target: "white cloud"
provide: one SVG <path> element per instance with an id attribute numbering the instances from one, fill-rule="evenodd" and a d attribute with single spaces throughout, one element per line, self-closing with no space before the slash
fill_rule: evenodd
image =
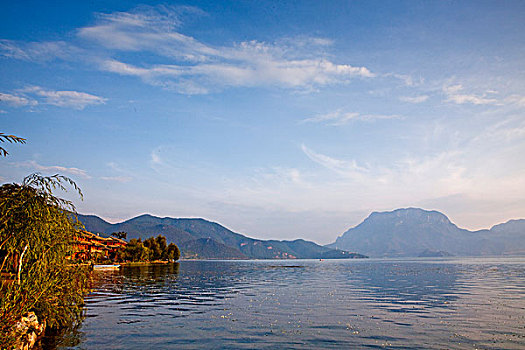
<path id="1" fill-rule="evenodd" d="M 15 107 L 33 106 L 45 104 L 61 107 L 67 107 L 81 110 L 90 105 L 104 104 L 108 99 L 83 92 L 73 91 L 61 91 L 47 90 L 38 86 L 32 86 L 17 91 L 16 95 L 5 93 L 0 93 L 0 102 L 3 102 Z"/>
<path id="2" fill-rule="evenodd" d="M 302 150 L 306 156 L 316 163 L 326 168 L 335 172 L 340 175 L 350 177 L 354 177 L 359 174 L 368 172 L 367 168 L 359 166 L 355 160 L 348 161 L 336 159 L 316 152 L 310 149 L 303 144 L 301 147 Z"/>
<path id="3" fill-rule="evenodd" d="M 257 172 L 257 176 L 252 178 L 257 182 L 257 178 L 265 179 L 263 181 L 273 181 L 274 183 L 278 183 L 283 186 L 287 186 L 291 184 L 306 184 L 306 183 L 300 170 L 296 168 L 278 167 L 272 167 L 271 169 L 267 169 L 261 170 Z"/>
<path id="4" fill-rule="evenodd" d="M 0 55 L 5 57 L 29 61 L 39 61 L 43 62 L 53 60 L 58 58 L 61 59 L 71 59 L 75 57 L 80 57 L 84 54 L 83 50 L 67 43 L 63 41 L 41 42 L 30 42 L 26 43 L 7 40 L 0 40 Z"/>
<path id="5" fill-rule="evenodd" d="M 450 85 L 442 87 L 446 97 L 446 102 L 452 102 L 458 104 L 488 105 L 491 105 L 500 107 L 505 106 L 522 108 L 525 107 L 525 96 L 516 94 L 509 94 L 506 96 L 495 90 L 486 90 L 484 94 L 480 95 L 463 93 L 464 88 L 460 83 L 455 85 Z"/>
<path id="6" fill-rule="evenodd" d="M 0 93 L 0 102 L 3 102 L 15 107 L 30 106 L 34 106 L 38 104 L 38 102 L 32 99 L 23 96 L 15 95 L 4 93 Z"/>
<path id="7" fill-rule="evenodd" d="M 402 81 L 405 86 L 409 87 L 413 87 L 421 85 L 424 83 L 424 79 L 422 77 L 418 77 L 415 81 L 414 79 L 411 75 L 401 74 L 391 73 L 387 73 L 382 75 L 385 77 L 393 77 L 397 79 Z"/>
<path id="8" fill-rule="evenodd" d="M 469 191 L 476 188 L 477 182 L 472 182 L 466 175 L 465 167 L 461 165 L 461 154 L 454 152 L 443 152 L 431 157 L 418 158 L 412 157 L 382 166 L 360 165 L 356 159 L 340 159 L 319 153 L 302 144 L 301 151 L 320 168 L 273 168 L 257 171 L 249 177 L 233 177 L 219 182 L 214 186 L 200 193 L 197 189 L 190 196 L 206 198 L 206 202 L 214 201 L 242 206 L 251 206 L 255 201 L 261 210 L 276 210 L 285 213 L 314 212 L 343 212 L 379 210 L 383 208 L 391 208 L 414 205 L 423 199 L 455 194 L 464 190 Z"/>
<path id="9" fill-rule="evenodd" d="M 491 106 L 502 107 L 520 108 L 525 107 L 525 96 L 510 92 L 506 89 L 502 89 L 506 91 L 501 91 L 493 89 L 484 89 L 482 94 L 466 93 L 464 92 L 465 88 L 462 84 L 455 84 L 451 85 L 449 80 L 449 83 L 441 88 L 446 98 L 444 102 L 449 102 L 457 104 L 487 105 Z M 507 113 L 508 111 L 501 110 L 501 112 Z"/>
<path id="10" fill-rule="evenodd" d="M 144 67 L 140 67 L 115 60 L 107 60 L 101 63 L 101 69 L 118 74 L 140 77 L 147 83 L 173 89 L 185 94 L 199 94 L 230 87 L 276 86 L 285 88 L 310 89 L 314 87 L 347 82 L 356 77 L 370 77 L 374 76 L 364 67 L 355 67 L 348 65 L 339 65 L 322 58 L 314 60 L 290 60 L 285 58 L 268 56 L 264 58 L 257 57 L 255 52 L 253 56 L 244 58 L 241 62 L 229 62 L 222 60 L 215 62 L 202 62 L 191 66 L 179 65 L 156 65 Z"/>
<path id="11" fill-rule="evenodd" d="M 65 173 L 78 176 L 86 179 L 90 179 L 91 177 L 86 170 L 81 169 L 73 167 L 67 167 L 56 165 L 51 166 L 47 166 L 39 164 L 35 161 L 28 161 L 26 162 L 17 163 L 18 167 L 19 166 L 35 169 L 40 171 L 53 172 Z"/>
<path id="12" fill-rule="evenodd" d="M 81 38 L 95 42 L 109 49 L 124 51 L 150 51 L 166 57 L 179 58 L 186 60 L 201 60 L 216 53 L 214 49 L 203 44 L 191 37 L 174 31 L 181 25 L 181 7 L 161 6 L 154 7 L 142 6 L 129 12 L 118 12 L 110 14 L 99 14 L 97 23 L 92 26 L 80 28 L 77 35 Z M 184 6 L 183 10 L 198 14 L 200 10 Z"/>
<path id="13" fill-rule="evenodd" d="M 231 87 L 274 86 L 298 89 L 310 89 L 314 87 L 347 82 L 357 77 L 368 78 L 375 76 L 365 67 L 356 67 L 346 64 L 338 64 L 331 61 L 317 48 L 325 48 L 332 44 L 330 40 L 322 38 L 300 38 L 283 40 L 277 43 L 266 43 L 253 40 L 225 46 L 214 47 L 201 42 L 194 38 L 175 31 L 180 24 L 177 8 L 168 7 L 148 8 L 147 11 L 138 11 L 100 15 L 98 23 L 89 27 L 81 28 L 78 33 L 80 37 L 113 50 L 138 52 L 147 51 L 162 57 L 163 64 L 132 64 L 112 58 L 101 59 L 99 64 L 101 69 L 115 73 L 140 77 L 147 83 L 174 89 L 182 93 L 195 94 Z M 166 57 L 171 61 L 166 64 Z"/>
<path id="14" fill-rule="evenodd" d="M 99 178 L 105 181 L 117 182 L 122 183 L 126 183 L 132 181 L 133 178 L 129 176 L 104 176 Z"/>
<path id="15" fill-rule="evenodd" d="M 373 210 L 388 210 L 401 207 L 414 206 L 421 206 L 425 203 L 440 203 L 431 207 L 448 213 L 449 203 L 440 199 L 461 196 L 470 198 L 471 202 L 486 203 L 491 202 L 519 208 L 519 203 L 525 194 L 525 183 L 524 170 L 507 172 L 497 164 L 506 164 L 507 150 L 497 149 L 488 152 L 479 148 L 480 140 L 454 149 L 446 150 L 430 155 L 420 155 L 410 154 L 386 163 L 361 165 L 357 159 L 342 159 L 319 153 L 302 144 L 301 150 L 317 167 L 269 169 L 265 171 L 258 171 L 251 177 L 232 178 L 202 193 L 193 193 L 210 201 L 217 201 L 224 205 L 233 204 L 242 207 L 257 203 L 259 212 L 266 210 L 277 210 L 290 218 L 295 213 L 317 212 L 346 213 L 354 211 L 367 213 Z M 502 214 L 504 210 L 496 215 L 492 211 L 483 220 L 483 224 L 495 223 L 495 217 Z M 299 176 L 300 181 L 290 181 L 290 174 L 294 168 Z M 480 208 L 476 207 L 471 210 L 462 208 L 462 212 L 469 215 Z M 494 168 L 502 171 L 493 172 Z M 480 222 L 474 225 L 479 228 Z"/>
<path id="16" fill-rule="evenodd" d="M 311 122 L 315 123 L 324 122 L 330 125 L 334 126 L 338 126 L 346 124 L 351 121 L 365 121 L 369 122 L 377 120 L 396 119 L 402 119 L 402 117 L 398 115 L 367 114 L 362 114 L 355 112 L 346 112 L 339 108 L 338 110 L 324 114 L 320 114 L 316 116 L 309 118 L 303 119 L 302 122 Z"/>
<path id="17" fill-rule="evenodd" d="M 179 31 L 186 13 L 203 15 L 201 10 L 190 7 L 156 6 L 141 6 L 132 11 L 100 14 L 93 25 L 78 29 L 73 43 L 61 42 L 23 43 L 5 40 L 0 42 L 0 53 L 7 57 L 34 61 L 55 59 L 88 61 L 95 64 L 101 70 L 119 74 L 139 77 L 146 83 L 172 89 L 184 94 L 202 94 L 233 87 L 278 87 L 306 91 L 313 91 L 320 87 L 335 84 L 345 84 L 357 78 L 371 78 L 375 76 L 367 67 L 334 62 L 326 51 L 334 42 L 325 38 L 300 36 L 296 38 L 286 38 L 270 43 L 253 40 L 219 46 L 209 45 Z M 128 61 L 116 58 L 116 52 L 151 52 L 147 61 Z M 50 102 L 63 103 L 64 96 L 51 98 Z"/>
<path id="18" fill-rule="evenodd" d="M 405 102 L 417 104 L 425 102 L 430 97 L 427 95 L 421 95 L 417 96 L 402 96 L 398 99 L 400 99 L 400 101 Z"/>
<path id="19" fill-rule="evenodd" d="M 93 105 L 104 104 L 107 99 L 83 92 L 73 91 L 59 91 L 47 90 L 37 86 L 33 86 L 22 90 L 24 93 L 35 95 L 43 98 L 43 103 L 60 107 L 68 107 L 80 110 L 84 109 L 86 106 Z"/>
<path id="20" fill-rule="evenodd" d="M 465 94 L 461 93 L 464 87 L 460 84 L 456 84 L 458 85 L 447 86 L 443 88 L 443 91 L 447 97 L 446 102 L 452 102 L 458 104 L 464 104 L 468 103 L 477 105 L 496 104 L 498 103 L 498 100 L 494 98 L 488 98 L 484 95 L 480 96 L 472 94 Z"/>
<path id="21" fill-rule="evenodd" d="M 507 103 L 516 105 L 521 107 L 525 107 L 525 96 L 515 95 L 511 95 L 504 99 L 504 101 Z"/>
<path id="22" fill-rule="evenodd" d="M 154 152 L 156 151 L 152 151 L 150 155 L 151 157 L 151 162 L 154 164 L 163 164 L 163 162 L 159 155 Z"/>
<path id="23" fill-rule="evenodd" d="M 107 165 L 111 170 L 122 173 L 122 172 L 126 172 L 125 171 L 118 163 L 114 162 L 108 162 Z"/>
<path id="24" fill-rule="evenodd" d="M 525 146 L 525 121 L 520 113 L 517 115 L 505 118 L 493 124 L 486 127 L 483 131 L 473 138 L 473 142 L 479 142 L 483 144 L 486 144 L 502 146 L 506 143 L 522 142 Z"/>

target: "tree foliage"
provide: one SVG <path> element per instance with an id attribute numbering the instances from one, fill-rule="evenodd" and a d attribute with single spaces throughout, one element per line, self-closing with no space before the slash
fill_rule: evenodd
<path id="1" fill-rule="evenodd" d="M 119 239 L 124 239 L 124 241 L 127 237 L 127 233 L 122 231 L 118 231 L 120 232 L 114 232 L 110 235 Z"/>
<path id="2" fill-rule="evenodd" d="M 167 244 L 166 237 L 159 235 L 156 237 L 151 237 L 143 241 L 140 239 L 131 239 L 127 245 L 122 249 L 118 257 L 122 261 L 131 261 L 135 262 L 142 261 L 177 261 L 180 257 L 180 252 L 178 247 L 174 243 Z"/>
<path id="3" fill-rule="evenodd" d="M 0 187 L 0 270 L 2 274 L 2 286 L 0 290 L 0 344 L 10 344 L 14 324 L 24 314 L 33 310 L 41 320 L 46 320 L 48 327 L 55 328 L 73 325 L 82 319 L 83 296 L 87 293 L 89 272 L 87 267 L 71 264 L 67 259 L 71 254 L 75 238 L 81 225 L 75 217 L 68 213 L 75 208 L 70 201 L 53 196 L 53 190 L 58 189 L 66 190 L 65 186 L 69 184 L 82 196 L 81 191 L 71 179 L 58 175 L 47 177 L 36 174 L 32 174 L 24 179 L 22 184 L 5 184 Z"/>
<path id="4" fill-rule="evenodd" d="M 23 144 L 26 142 L 26 139 L 13 135 L 9 135 L 2 133 L 0 133 L 0 142 L 20 143 Z M 6 149 L 2 147 L 0 147 L 0 156 L 4 156 L 4 157 L 8 155 L 8 153 Z"/>

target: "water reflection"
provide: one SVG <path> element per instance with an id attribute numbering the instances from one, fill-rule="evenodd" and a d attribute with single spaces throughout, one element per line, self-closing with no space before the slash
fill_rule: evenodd
<path id="1" fill-rule="evenodd" d="M 193 349 L 216 348 L 373 348 L 408 349 L 418 348 L 439 349 L 443 348 L 458 349 L 467 348 L 510 349 L 523 347 L 525 316 L 525 259 L 508 260 L 496 260 L 489 263 L 485 261 L 428 260 L 412 261 L 361 260 L 330 261 L 184 261 L 179 264 L 126 267 L 119 271 L 95 273 L 95 290 L 87 299 L 87 318 L 74 340 L 62 348 L 105 349 L 163 348 L 179 347 Z"/>

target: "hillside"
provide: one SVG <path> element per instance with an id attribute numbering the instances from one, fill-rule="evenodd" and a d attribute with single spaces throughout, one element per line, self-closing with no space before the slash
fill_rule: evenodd
<path id="1" fill-rule="evenodd" d="M 443 214 L 437 211 L 431 211 L 415 208 L 408 208 L 385 212 L 373 212 L 360 224 L 348 230 L 327 247 L 334 248 L 359 251 L 372 257 L 415 257 L 439 251 L 441 255 L 474 256 L 525 254 L 525 220 L 512 220 L 506 223 L 495 226 L 489 230 L 471 231 L 457 227 Z"/>
<path id="2" fill-rule="evenodd" d="M 128 232 L 127 238 L 145 238 L 161 234 L 166 236 L 167 240 L 178 245 L 183 257 L 192 258 L 215 259 L 276 259 L 311 258 L 315 259 L 322 258 L 364 258 L 365 256 L 355 253 L 324 247 L 305 240 L 283 241 L 271 240 L 267 241 L 254 239 L 232 231 L 219 224 L 202 219 L 168 218 L 161 218 L 146 214 L 128 220 L 121 223 L 111 224 L 96 216 L 79 214 L 78 218 L 85 226 L 87 230 L 105 235 L 120 231 Z"/>

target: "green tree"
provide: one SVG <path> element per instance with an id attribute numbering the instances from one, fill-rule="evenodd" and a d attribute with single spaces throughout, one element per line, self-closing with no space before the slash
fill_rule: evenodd
<path id="1" fill-rule="evenodd" d="M 166 260 L 167 252 L 167 242 L 166 237 L 160 235 L 156 236 L 158 237 L 150 237 L 144 241 L 144 245 L 150 249 L 150 256 L 149 261 L 161 260 Z"/>
<path id="2" fill-rule="evenodd" d="M 46 320 L 48 327 L 56 329 L 80 323 L 82 316 L 83 298 L 88 291 L 89 270 L 85 267 L 71 264 L 68 258 L 71 254 L 78 230 L 81 226 L 76 217 L 68 214 L 76 210 L 71 202 L 54 196 L 53 191 L 57 189 L 66 190 L 65 185 L 71 185 L 82 198 L 82 193 L 75 183 L 67 177 L 56 175 L 45 177 L 38 174 L 32 174 L 24 179 L 22 184 L 5 184 L 0 187 L 0 271 L 2 275 L 2 285 L 0 289 L 0 344 L 8 349 L 13 340 L 13 326 L 27 311 L 34 311 L 41 320 Z"/>
<path id="3" fill-rule="evenodd" d="M 175 244 L 171 243 L 167 245 L 166 237 L 159 235 L 156 237 L 151 237 L 142 242 L 141 239 L 131 239 L 125 247 L 121 248 L 117 255 L 117 259 L 120 261 L 131 261 L 136 262 L 140 261 L 171 260 L 171 261 L 178 260 L 180 256 L 180 252 L 178 248 Z"/>
<path id="4" fill-rule="evenodd" d="M 167 252 L 167 241 L 166 237 L 159 234 L 155 239 L 156 242 L 159 250 L 157 259 L 160 260 L 166 260 Z"/>
<path id="5" fill-rule="evenodd" d="M 178 246 L 173 243 L 170 243 L 167 248 L 167 259 L 172 261 L 176 261 L 179 260 L 180 256 L 180 251 L 178 247 Z"/>
<path id="6" fill-rule="evenodd" d="M 144 241 L 144 246 L 148 248 L 149 252 L 149 255 L 147 260 L 151 261 L 156 260 L 160 257 L 161 253 L 160 249 L 155 239 L 156 238 L 150 237 Z"/>
<path id="7" fill-rule="evenodd" d="M 119 239 L 124 239 L 124 241 L 127 237 L 127 233 L 122 231 L 118 231 L 120 232 L 115 232 L 110 235 L 113 236 Z"/>
<path id="8" fill-rule="evenodd" d="M 150 249 L 144 245 L 140 238 L 138 239 L 131 239 L 128 244 L 124 247 L 123 252 L 120 256 L 121 261 L 133 261 L 131 262 L 145 261 L 149 260 L 150 253 Z"/>

